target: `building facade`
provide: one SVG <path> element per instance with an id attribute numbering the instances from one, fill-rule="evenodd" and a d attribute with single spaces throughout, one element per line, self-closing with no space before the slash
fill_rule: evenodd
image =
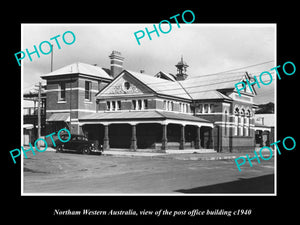
<path id="1" fill-rule="evenodd" d="M 75 63 L 52 72 L 41 77 L 47 81 L 46 92 L 46 116 L 48 132 L 54 132 L 66 126 L 72 133 L 85 135 L 90 139 L 96 140 L 107 149 L 111 148 L 146 149 L 152 149 L 158 151 L 164 151 L 168 149 L 198 149 L 202 148 L 213 149 L 219 152 L 253 151 L 255 147 L 255 132 L 254 115 L 256 106 L 254 102 L 255 90 L 245 89 L 241 97 L 235 91 L 234 84 L 247 79 L 251 79 L 248 74 L 234 73 L 218 74 L 207 76 L 188 76 L 187 71 L 188 64 L 182 59 L 176 64 L 177 74 L 175 75 L 161 71 L 154 75 L 148 75 L 143 72 L 130 71 L 123 68 L 124 57 L 116 50 L 109 56 L 111 64 L 110 70 L 99 66 L 82 63 Z"/>

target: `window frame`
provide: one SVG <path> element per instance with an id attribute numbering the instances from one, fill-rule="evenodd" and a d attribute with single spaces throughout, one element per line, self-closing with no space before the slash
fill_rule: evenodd
<path id="1" fill-rule="evenodd" d="M 92 82 L 90 81 L 85 81 L 85 91 L 84 89 L 85 93 L 84 98 L 85 101 L 90 101 L 88 102 L 92 101 L 91 92 L 92 86 Z M 88 90 L 87 88 L 88 86 Z"/>
<path id="2" fill-rule="evenodd" d="M 60 81 L 58 85 L 59 86 L 58 90 L 59 88 L 58 98 L 58 102 L 66 102 L 66 82 L 64 81 Z M 61 96 L 64 95 L 64 97 Z"/>

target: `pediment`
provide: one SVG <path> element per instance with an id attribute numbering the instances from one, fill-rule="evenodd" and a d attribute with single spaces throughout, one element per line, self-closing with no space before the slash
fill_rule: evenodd
<path id="1" fill-rule="evenodd" d="M 253 95 L 253 96 L 257 94 L 255 89 L 255 85 L 253 85 L 251 86 L 252 90 L 251 91 L 246 81 L 247 79 L 249 83 L 253 83 L 255 80 L 247 74 L 245 74 L 241 80 L 238 82 L 244 82 L 245 84 L 245 89 L 241 90 L 240 93 L 243 94 Z M 235 92 L 237 92 L 236 89 Z"/>
<path id="2" fill-rule="evenodd" d="M 123 71 L 120 75 L 113 80 L 109 85 L 96 95 L 98 96 L 96 97 L 110 97 L 123 95 L 128 96 L 132 96 L 148 94 L 152 94 L 153 92 L 151 89 L 141 82 L 134 77 L 126 71 Z"/>

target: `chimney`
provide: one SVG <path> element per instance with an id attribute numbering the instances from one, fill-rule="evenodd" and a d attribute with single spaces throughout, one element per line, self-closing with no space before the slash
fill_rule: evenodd
<path id="1" fill-rule="evenodd" d="M 114 78 L 122 72 L 123 68 L 124 57 L 122 57 L 120 52 L 114 50 L 109 57 L 111 59 L 110 63 L 111 65 L 110 70 L 111 68 L 111 72 L 110 75 Z"/>

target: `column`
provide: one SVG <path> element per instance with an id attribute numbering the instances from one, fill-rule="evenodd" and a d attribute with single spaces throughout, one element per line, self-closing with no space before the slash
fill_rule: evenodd
<path id="1" fill-rule="evenodd" d="M 162 126 L 163 130 L 162 135 L 163 133 L 162 138 L 162 143 L 161 150 L 163 151 L 167 150 L 167 140 L 168 142 L 167 137 L 167 124 L 163 124 Z"/>
<path id="2" fill-rule="evenodd" d="M 209 148 L 214 149 L 214 144 L 213 129 L 215 128 L 211 128 L 209 134 Z M 216 148 L 215 150 L 217 150 Z"/>
<path id="3" fill-rule="evenodd" d="M 104 125 L 104 132 L 103 147 L 104 152 L 105 150 L 109 150 L 110 149 L 109 142 L 109 130 L 108 126 L 110 125 L 106 124 L 108 125 Z"/>
<path id="4" fill-rule="evenodd" d="M 134 123 L 132 126 L 132 131 L 131 144 L 130 148 L 132 151 L 136 151 L 137 149 L 137 145 L 136 130 L 136 126 Z"/>
<path id="5" fill-rule="evenodd" d="M 200 130 L 201 126 L 197 126 L 196 134 L 195 149 L 200 149 L 201 147 L 201 143 Z"/>
<path id="6" fill-rule="evenodd" d="M 179 149 L 184 150 L 185 140 L 185 126 L 183 125 L 181 125 L 181 131 L 180 144 Z"/>

